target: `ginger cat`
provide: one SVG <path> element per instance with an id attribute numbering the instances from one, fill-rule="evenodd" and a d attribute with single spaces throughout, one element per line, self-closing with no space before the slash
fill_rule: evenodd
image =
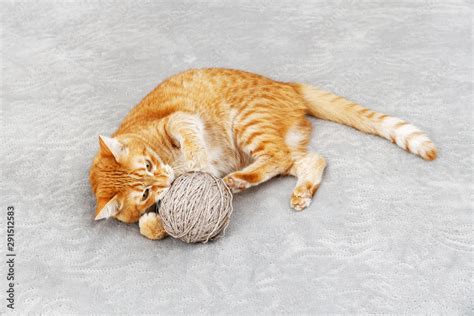
<path id="1" fill-rule="evenodd" d="M 112 217 L 127 223 L 140 222 L 141 233 L 152 239 L 160 239 L 166 236 L 158 215 L 154 213 L 143 214 L 160 199 L 176 176 L 188 171 L 201 170 L 221 177 L 235 193 L 259 184 L 278 175 L 292 175 L 298 179 L 290 200 L 291 207 L 299 211 L 307 207 L 321 182 L 326 161 L 320 154 L 307 151 L 311 133 L 311 124 L 304 116 L 308 114 L 320 119 L 328 120 L 347 125 L 364 132 L 384 137 L 406 150 L 428 160 L 436 159 L 436 148 L 430 139 L 416 127 L 400 119 L 373 111 L 331 93 L 306 84 L 278 82 L 259 75 L 237 70 L 211 68 L 189 70 L 165 80 L 150 93 L 128 114 L 112 137 L 99 136 L 100 150 L 94 160 L 90 173 L 90 179 L 97 201 L 95 220 Z"/>

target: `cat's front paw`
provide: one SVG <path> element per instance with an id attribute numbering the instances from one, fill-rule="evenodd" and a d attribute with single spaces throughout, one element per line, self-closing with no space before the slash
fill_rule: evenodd
<path id="1" fill-rule="evenodd" d="M 167 234 L 162 225 L 160 216 L 153 212 L 143 214 L 139 220 L 140 233 L 144 236 L 148 238 L 153 240 L 157 240 L 162 239 L 167 236 Z"/>
<path id="2" fill-rule="evenodd" d="M 242 179 L 240 179 L 234 175 L 230 174 L 223 178 L 223 179 L 227 186 L 231 189 L 233 193 L 237 193 L 242 191 L 250 187 L 252 185 L 246 181 Z"/>
<path id="3" fill-rule="evenodd" d="M 210 169 L 208 157 L 206 153 L 204 152 L 198 152 L 188 157 L 187 156 L 186 167 L 186 171 L 203 171 L 208 172 L 209 168 Z"/>

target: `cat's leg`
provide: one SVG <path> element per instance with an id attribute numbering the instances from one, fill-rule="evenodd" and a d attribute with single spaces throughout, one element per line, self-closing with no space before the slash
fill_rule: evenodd
<path id="1" fill-rule="evenodd" d="M 293 163 L 289 173 L 297 178 L 297 184 L 293 191 L 290 203 L 293 209 L 300 211 L 307 207 L 311 202 L 313 196 L 319 187 L 326 164 L 325 160 L 321 155 L 312 152 L 308 152 L 308 147 L 311 136 L 312 124 L 305 117 L 301 117 L 288 131 L 285 138 L 287 144 L 290 149 Z"/>
<path id="2" fill-rule="evenodd" d="M 320 155 L 316 153 L 308 153 L 300 151 L 293 153 L 294 161 L 293 166 L 290 171 L 291 174 L 297 177 L 297 183 L 292 195 L 290 202 L 293 209 L 300 211 L 308 207 L 311 202 L 313 196 L 319 187 L 326 164 L 325 159 Z"/>
<path id="3" fill-rule="evenodd" d="M 289 151 L 285 144 L 278 145 L 274 143 L 266 143 L 264 142 L 253 152 L 252 157 L 254 160 L 251 164 L 241 170 L 229 174 L 224 179 L 227 185 L 231 188 L 233 192 L 239 192 L 253 186 L 255 186 L 281 174 L 287 174 L 289 169 L 291 168 L 291 156 Z"/>
<path id="4" fill-rule="evenodd" d="M 178 147 L 179 147 L 184 157 L 185 163 L 185 171 L 204 171 L 214 173 L 210 165 L 204 138 L 204 124 L 198 116 L 193 114 L 181 112 L 177 112 L 166 118 L 166 133 L 171 137 L 171 141 Z"/>

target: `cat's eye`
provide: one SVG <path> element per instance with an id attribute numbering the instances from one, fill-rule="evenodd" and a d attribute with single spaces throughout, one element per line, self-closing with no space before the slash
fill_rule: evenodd
<path id="1" fill-rule="evenodd" d="M 142 197 L 142 201 L 144 201 L 148 198 L 150 190 L 148 187 L 143 193 Z"/>
<path id="2" fill-rule="evenodd" d="M 146 170 L 150 172 L 151 172 L 152 168 L 152 165 L 150 161 L 148 160 L 145 161 Z"/>

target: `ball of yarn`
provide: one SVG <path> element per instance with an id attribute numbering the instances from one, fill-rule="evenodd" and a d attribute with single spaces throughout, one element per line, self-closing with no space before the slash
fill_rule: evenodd
<path id="1" fill-rule="evenodd" d="M 232 203 L 233 196 L 230 190 L 223 180 L 210 174 L 202 172 L 191 172 L 182 175 L 175 179 L 168 191 L 161 201 L 159 212 L 163 226 L 167 233 L 174 238 L 178 238 L 188 243 L 194 243 L 201 242 L 205 243 L 223 233 L 229 223 L 231 214 L 233 210 Z"/>

